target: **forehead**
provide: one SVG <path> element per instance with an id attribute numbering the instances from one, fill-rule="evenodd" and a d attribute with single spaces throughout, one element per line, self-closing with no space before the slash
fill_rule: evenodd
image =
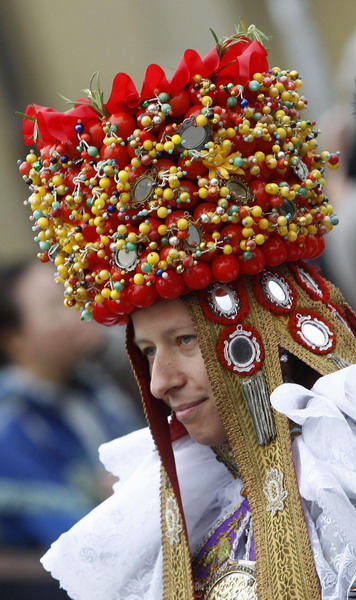
<path id="1" fill-rule="evenodd" d="M 131 316 L 134 330 L 135 340 L 144 339 L 166 332 L 173 331 L 180 328 L 187 327 L 193 327 L 193 323 L 189 311 L 182 300 L 179 299 L 175 300 L 162 300 L 147 308 L 141 309 L 135 312 Z"/>

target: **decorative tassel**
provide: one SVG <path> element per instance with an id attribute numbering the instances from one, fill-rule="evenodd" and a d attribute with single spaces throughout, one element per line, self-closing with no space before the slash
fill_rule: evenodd
<path id="1" fill-rule="evenodd" d="M 270 402 L 270 397 L 264 376 L 260 371 L 258 373 L 250 377 L 242 379 L 242 393 L 247 405 L 253 424 L 257 441 L 259 445 L 265 445 L 274 439 L 276 434 Z"/>
<path id="2" fill-rule="evenodd" d="M 342 369 L 347 367 L 350 366 L 351 363 L 339 357 L 333 353 L 332 352 L 329 356 L 328 354 L 328 358 L 334 362 L 339 369 Z"/>

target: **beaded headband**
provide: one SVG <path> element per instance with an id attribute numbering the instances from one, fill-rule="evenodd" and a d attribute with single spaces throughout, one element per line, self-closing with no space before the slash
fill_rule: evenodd
<path id="1" fill-rule="evenodd" d="M 204 289 L 214 281 L 227 283 L 236 279 L 240 273 L 255 275 L 266 266 L 277 266 L 288 261 L 316 258 L 325 248 L 324 236 L 338 222 L 324 192 L 324 167 L 337 168 L 339 156 L 325 151 L 317 154 L 317 131 L 314 122 L 302 119 L 300 113 L 308 103 L 300 93 L 302 82 L 297 71 L 268 67 L 266 51 L 254 26 L 247 30 L 257 40 L 238 33 L 220 42 L 202 59 L 194 50 L 185 50 L 170 82 L 159 65 L 152 64 L 147 68 L 140 94 L 127 74 L 117 73 L 109 100 L 105 104 L 100 89 L 86 89 L 88 98 L 77 100 L 74 108 L 65 113 L 34 104 L 27 107 L 22 125 L 26 144 L 36 144 L 39 154 L 31 150 L 19 169 L 31 191 L 29 202 L 42 262 L 53 261 L 56 267 L 56 281 L 64 283 L 65 305 L 80 310 L 83 321 L 93 319 L 106 325 L 124 324 L 133 310 L 151 305 L 158 299 L 174 299 L 192 290 Z"/>

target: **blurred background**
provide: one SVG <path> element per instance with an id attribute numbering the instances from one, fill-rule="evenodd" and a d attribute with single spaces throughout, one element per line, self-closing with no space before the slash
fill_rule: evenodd
<path id="1" fill-rule="evenodd" d="M 36 281 L 35 291 L 45 293 L 48 283 L 35 279 L 35 266 L 26 264 L 10 290 L 8 266 L 36 255 L 37 247 L 33 240 L 28 208 L 23 205 L 28 190 L 18 173 L 16 161 L 27 154 L 21 135 L 21 119 L 14 111 L 23 111 L 28 103 L 35 103 L 63 110 L 68 108 L 59 93 L 75 100 L 88 85 L 92 73 L 99 71 L 104 98 L 108 98 L 113 77 L 119 70 L 129 73 L 139 89 L 147 64 L 157 61 L 170 76 L 186 47 L 192 47 L 204 56 L 215 43 L 208 29 L 213 29 L 219 37 L 233 33 L 235 24 L 242 16 L 247 24 L 253 23 L 272 38 L 269 42 L 269 65 L 297 69 L 303 77 L 305 94 L 309 100 L 307 118 L 315 119 L 324 132 L 320 137 L 320 149 L 342 152 L 341 168 L 329 173 L 328 193 L 342 223 L 327 237 L 328 251 L 320 262 L 324 273 L 340 286 L 350 304 L 356 307 L 356 278 L 355 271 L 356 239 L 355 128 L 354 103 L 356 68 L 356 0 L 312 0 L 150 0 L 30 0 L 12 0 L 0 3 L 0 41 L 1 175 L 0 266 L 5 269 L 1 283 L 16 298 L 22 298 L 22 290 Z M 0 596 L 10 600 L 40 598 L 45 588 L 47 600 L 61 597 L 37 565 L 37 557 L 49 540 L 20 537 L 17 545 L 5 535 L 7 525 L 0 521 L 0 537 L 4 550 L 0 552 Z M 110 398 L 126 409 L 123 427 L 126 431 L 142 425 L 137 409 L 137 395 L 122 348 L 123 328 L 117 327 L 100 334 L 100 352 L 93 346 L 92 356 L 84 356 L 78 349 L 73 361 L 74 371 L 85 362 L 99 368 L 105 384 L 115 386 Z M 77 378 L 69 370 L 54 377 L 55 384 L 64 387 L 71 398 L 75 395 L 69 381 Z M 13 374 L 13 369 L 28 369 L 28 365 L 14 365 L 12 356 L 8 355 L 2 368 Z M 0 333 L 5 342 L 12 331 L 19 335 L 19 323 L 15 319 L 13 329 L 6 327 Z M 31 378 L 52 379 L 47 373 L 32 373 Z M 0 494 L 0 509 L 12 500 Z M 108 430 L 100 433 L 106 440 L 113 437 Z M 20 550 L 28 546 L 33 554 L 21 554 Z M 0 480 L 9 476 L 0 468 Z M 34 314 L 40 310 L 34 298 Z M 2 420 L 11 418 L 5 410 Z M 18 300 L 18 311 L 24 308 Z"/>

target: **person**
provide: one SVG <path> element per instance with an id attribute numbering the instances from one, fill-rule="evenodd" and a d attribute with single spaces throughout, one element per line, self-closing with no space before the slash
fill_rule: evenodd
<path id="1" fill-rule="evenodd" d="M 108 495 L 112 483 L 97 459 L 97 445 L 134 430 L 138 421 L 127 397 L 118 395 L 118 390 L 101 368 L 88 360 L 93 353 L 99 353 L 105 342 L 100 328 L 94 324 L 85 327 L 71 311 L 62 311 L 61 291 L 53 281 L 53 268 L 31 261 L 22 261 L 0 269 L 1 294 L 0 305 L 0 413 L 1 420 L 0 441 L 0 545 L 15 549 L 28 549 L 47 546 Z"/>
<path id="2" fill-rule="evenodd" d="M 338 221 L 323 191 L 325 166 L 335 167 L 340 159 L 336 153 L 317 152 L 315 123 L 299 116 L 308 101 L 300 94 L 301 80 L 296 70 L 269 69 L 261 31 L 252 26 L 220 41 L 203 60 L 194 50 L 186 50 L 170 82 L 158 65 L 149 65 L 139 94 L 127 74 L 116 74 L 109 100 L 103 105 L 100 90 L 93 90 L 66 115 L 34 104 L 27 108 L 23 131 L 28 144 L 36 140 L 40 155 L 30 152 L 19 168 L 31 191 L 30 203 L 39 233 L 41 261 L 53 260 L 57 267 L 57 280 L 65 285 L 65 305 L 77 307 L 83 320 L 94 319 L 108 326 L 127 323 L 127 349 L 140 389 L 148 427 L 101 447 L 101 458 L 110 472 L 119 477 L 113 495 L 56 541 L 41 561 L 72 598 L 90 600 L 183 600 L 204 599 L 332 600 L 348 598 L 356 574 L 355 479 L 355 316 L 338 290 L 304 261 L 319 256 L 324 248 L 324 236 Z"/>

